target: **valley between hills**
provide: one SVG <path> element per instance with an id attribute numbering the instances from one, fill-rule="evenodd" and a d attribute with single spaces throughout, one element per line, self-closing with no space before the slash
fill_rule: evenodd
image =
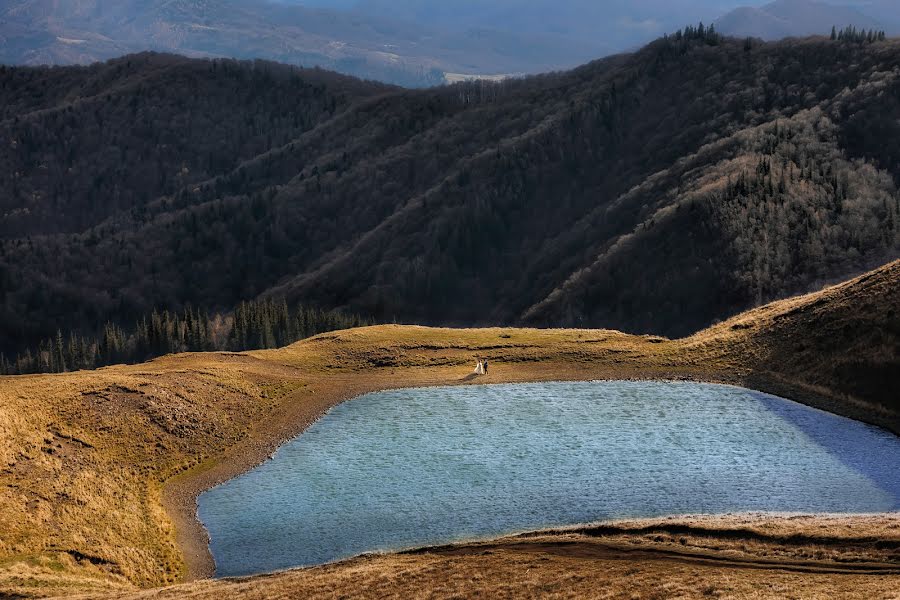
<path id="1" fill-rule="evenodd" d="M 340 402 L 371 391 L 399 387 L 507 382 L 613 379 L 673 379 L 730 383 L 769 392 L 900 433 L 900 408 L 895 385 L 900 356 L 900 260 L 845 283 L 757 308 L 682 339 L 583 329 L 450 329 L 387 325 L 323 334 L 278 350 L 170 355 L 144 364 L 62 374 L 13 376 L 0 379 L 0 554 L 0 597 L 21 598 L 73 595 L 156 598 L 198 598 L 326 596 L 408 597 L 428 588 L 432 596 L 593 596 L 624 597 L 722 596 L 889 597 L 900 587 L 900 515 L 812 516 L 744 515 L 672 518 L 604 524 L 396 554 L 366 556 L 330 565 L 242 579 L 208 580 L 213 566 L 195 510 L 196 494 L 263 462 L 276 448 Z M 490 375 L 474 378 L 469 375 L 476 356 L 490 358 Z"/>

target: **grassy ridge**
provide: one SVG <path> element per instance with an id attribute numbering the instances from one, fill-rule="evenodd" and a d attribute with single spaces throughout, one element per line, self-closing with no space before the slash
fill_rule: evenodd
<path id="1" fill-rule="evenodd" d="M 0 385 L 0 594 L 43 595 L 162 585 L 209 572 L 209 558 L 192 517 L 194 493 L 226 479 L 264 459 L 281 441 L 300 431 L 332 405 L 360 393 L 389 387 L 465 383 L 476 356 L 489 356 L 492 367 L 486 382 L 608 378 L 685 378 L 743 384 L 784 395 L 900 431 L 900 407 L 888 391 L 896 388 L 900 362 L 900 261 L 847 283 L 748 312 L 681 341 L 601 330 L 453 329 L 383 326 L 325 334 L 282 349 L 250 352 L 172 355 L 144 364 L 57 375 L 4 377 Z"/>
<path id="2" fill-rule="evenodd" d="M 230 598 L 288 599 L 310 597 L 410 598 L 423 596 L 438 598 L 480 597 L 489 598 L 610 598 L 662 600 L 668 598 L 834 598 L 866 600 L 892 596 L 900 581 L 900 561 L 896 550 L 900 543 L 900 518 L 893 516 L 855 517 L 780 517 L 747 515 L 736 517 L 685 517 L 605 524 L 595 527 L 534 533 L 491 541 L 422 549 L 406 553 L 364 556 L 339 563 L 243 579 L 205 580 L 172 588 L 116 597 L 121 598 L 159 598 L 188 597 L 198 600 L 220 600 Z"/>

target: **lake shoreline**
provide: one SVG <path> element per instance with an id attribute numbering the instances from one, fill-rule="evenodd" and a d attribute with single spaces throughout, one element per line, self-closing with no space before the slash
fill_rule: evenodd
<path id="1" fill-rule="evenodd" d="M 336 404 L 368 392 L 409 387 L 487 383 L 611 380 L 678 380 L 730 384 L 761 391 L 900 433 L 900 406 L 866 375 L 884 368 L 883 347 L 873 343 L 895 310 L 900 261 L 878 272 L 817 293 L 776 303 L 745 313 L 682 340 L 604 330 L 491 328 L 461 329 L 382 325 L 323 334 L 278 350 L 178 354 L 137 365 L 121 365 L 85 372 L 0 378 L 0 391 L 8 412 L 0 414 L 0 427 L 14 423 L 0 451 L 14 457 L 5 494 L 20 501 L 0 503 L 0 519 L 11 524 L 8 539 L 19 539 L 18 555 L 35 558 L 11 563 L 0 575 L 0 592 L 22 595 L 22 569 L 50 595 L 67 595 L 73 590 L 123 588 L 157 589 L 214 572 L 205 532 L 196 517 L 198 493 L 254 467 Z M 359 580 L 323 580 L 313 571 L 290 584 L 296 591 L 316 580 L 331 589 L 357 589 Z M 506 563 L 485 559 L 500 581 L 521 582 L 513 567 L 528 568 L 516 559 Z M 94 556 L 97 562 L 65 560 L 62 573 L 47 566 L 61 556 L 54 548 L 72 551 L 70 556 Z M 32 509 L 21 489 L 28 489 L 40 506 L 63 501 L 70 509 L 61 513 Z M 476 358 L 490 360 L 490 376 L 471 381 Z M 86 473 L 93 477 L 89 485 L 79 485 L 74 503 L 72 481 Z M 860 313 L 857 306 L 881 298 L 881 309 Z M 396 566 L 410 560 L 395 557 L 379 564 Z M 441 562 L 425 558 L 412 563 L 423 567 Z M 32 465 L 41 465 L 44 475 L 35 479 Z M 583 567 L 568 564 L 557 566 L 579 572 Z M 217 580 L 205 579 L 199 586 L 213 586 Z M 266 588 L 265 577 L 251 584 Z M 848 368 L 863 365 L 858 373 Z"/>
<path id="2" fill-rule="evenodd" d="M 201 600 L 240 596 L 248 590 L 280 597 L 301 597 L 338 589 L 353 597 L 380 597 L 386 579 L 397 597 L 408 597 L 431 582 L 455 580 L 450 590 L 484 590 L 485 581 L 504 582 L 516 574 L 526 577 L 513 587 L 532 589 L 531 596 L 545 590 L 547 578 L 576 583 L 583 580 L 593 586 L 599 573 L 606 573 L 604 585 L 629 585 L 645 593 L 675 585 L 683 597 L 695 597 L 700 590 L 692 584 L 698 580 L 718 580 L 719 586 L 755 589 L 767 592 L 763 597 L 781 597 L 790 590 L 800 597 L 828 597 L 865 598 L 880 597 L 900 584 L 900 513 L 858 514 L 735 513 L 723 515 L 679 515 L 659 518 L 606 521 L 571 527 L 526 532 L 490 539 L 476 540 L 383 553 L 370 553 L 316 566 L 282 569 L 264 574 L 197 581 L 173 588 Z M 171 597 L 163 592 L 152 597 Z"/>
<path id="3" fill-rule="evenodd" d="M 175 525 L 177 543 L 185 558 L 186 570 L 183 580 L 188 581 L 215 577 L 215 564 L 209 548 L 209 537 L 197 514 L 197 500 L 202 493 L 251 470 L 268 460 L 279 447 L 298 436 L 335 406 L 369 393 L 412 388 L 467 385 L 625 380 L 671 382 L 680 381 L 734 386 L 774 395 L 831 413 L 854 418 L 844 413 L 828 410 L 831 404 L 826 397 L 816 398 L 807 391 L 793 397 L 776 392 L 786 388 L 782 382 L 767 383 L 756 377 L 755 382 L 764 384 L 755 388 L 748 387 L 746 373 L 739 370 L 730 374 L 707 368 L 698 370 L 690 366 L 670 366 L 654 374 L 655 368 L 632 365 L 589 365 L 549 361 L 509 365 L 493 359 L 490 375 L 472 378 L 460 367 L 434 369 L 420 368 L 406 375 L 408 379 L 399 385 L 393 374 L 373 373 L 350 378 L 342 377 L 316 377 L 310 384 L 316 391 L 315 395 L 299 403 L 290 403 L 266 422 L 265 427 L 254 428 L 249 437 L 230 449 L 223 457 L 181 474 L 164 483 L 161 502 Z"/>

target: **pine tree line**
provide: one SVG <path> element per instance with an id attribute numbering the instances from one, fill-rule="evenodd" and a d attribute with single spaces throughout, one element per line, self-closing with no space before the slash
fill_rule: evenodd
<path id="1" fill-rule="evenodd" d="M 833 26 L 831 33 L 831 40 L 836 41 L 843 41 L 855 43 L 872 43 L 886 40 L 886 35 L 884 31 L 878 31 L 871 29 L 858 29 L 852 25 L 844 28 L 839 31 Z"/>
<path id="2" fill-rule="evenodd" d="M 285 300 L 266 300 L 257 302 L 245 302 L 240 304 L 235 311 L 228 336 L 228 347 L 233 350 L 243 350 L 277 348 L 325 332 L 369 325 L 373 322 L 356 315 L 348 315 L 334 311 L 326 311 L 301 305 L 294 310 L 290 310 Z"/>
<path id="3" fill-rule="evenodd" d="M 242 302 L 230 316 L 187 307 L 183 312 L 155 311 L 139 319 L 128 331 L 116 324 L 107 323 L 97 336 L 86 336 L 74 332 L 64 335 L 60 329 L 55 336 L 21 352 L 11 362 L 0 352 L 0 374 L 56 373 L 96 368 L 116 364 L 140 362 L 171 353 L 225 350 L 238 351 L 281 347 L 320 333 L 373 324 L 368 319 L 335 311 L 326 311 L 301 305 L 291 310 L 283 299 Z"/>
<path id="4" fill-rule="evenodd" d="M 671 35 L 665 35 L 663 39 L 670 42 L 704 42 L 709 45 L 717 45 L 722 42 L 723 38 L 716 30 L 714 24 L 706 26 L 701 22 L 695 27 L 690 25 L 678 31 Z"/>

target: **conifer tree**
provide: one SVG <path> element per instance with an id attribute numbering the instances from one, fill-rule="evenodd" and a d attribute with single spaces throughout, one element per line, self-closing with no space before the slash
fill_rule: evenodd
<path id="1" fill-rule="evenodd" d="M 58 330 L 53 349 L 55 368 L 55 372 L 65 372 L 67 369 L 65 359 L 65 351 L 63 337 L 61 330 Z"/>

